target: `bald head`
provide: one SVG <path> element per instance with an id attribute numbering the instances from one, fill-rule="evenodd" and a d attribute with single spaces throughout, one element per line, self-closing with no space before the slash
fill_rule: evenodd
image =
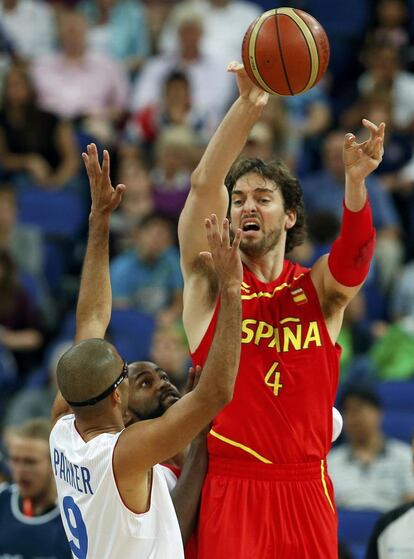
<path id="1" fill-rule="evenodd" d="M 65 400 L 69 402 L 82 402 L 98 396 L 114 383 L 121 374 L 123 366 L 123 361 L 114 346 L 102 339 L 87 339 L 69 349 L 60 359 L 57 366 L 57 378 L 58 386 Z"/>

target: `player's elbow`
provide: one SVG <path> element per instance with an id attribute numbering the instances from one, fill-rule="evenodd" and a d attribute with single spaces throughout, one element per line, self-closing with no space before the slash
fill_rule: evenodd
<path id="1" fill-rule="evenodd" d="M 202 165 L 200 163 L 191 174 L 191 189 L 196 190 L 203 187 L 203 186 L 207 184 L 207 177 Z"/>

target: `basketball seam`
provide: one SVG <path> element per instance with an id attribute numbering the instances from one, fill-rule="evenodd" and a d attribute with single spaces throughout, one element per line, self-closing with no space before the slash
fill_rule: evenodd
<path id="1" fill-rule="evenodd" d="M 290 92 L 290 95 L 294 95 L 289 79 L 286 66 L 285 64 L 284 55 L 281 42 L 279 27 L 279 23 L 278 10 L 276 10 L 275 19 L 276 32 L 278 45 L 282 64 L 283 71 L 288 88 Z"/>
<path id="2" fill-rule="evenodd" d="M 256 54 L 257 42 L 257 38 L 259 34 L 260 30 L 268 18 L 273 15 L 276 10 L 270 10 L 261 15 L 258 19 L 256 24 L 253 28 L 250 35 L 249 39 L 249 43 L 253 42 L 253 48 L 251 53 L 251 48 L 249 45 L 249 53 L 250 67 L 260 87 L 271 94 L 275 93 L 273 89 L 269 85 L 262 75 L 257 63 Z M 253 60 L 251 60 L 251 55 L 253 55 Z"/>
<path id="3" fill-rule="evenodd" d="M 309 72 L 305 87 L 307 89 L 311 88 L 313 84 L 309 86 L 309 82 L 312 74 L 312 57 L 310 47 L 307 39 L 305 35 L 299 25 L 295 22 L 295 24 L 299 30 L 302 35 L 307 48 L 310 62 Z M 318 50 L 315 38 L 310 28 L 309 27 L 305 21 L 306 26 L 309 30 L 315 42 L 316 47 L 319 57 L 319 50 Z M 293 9 L 293 12 L 299 17 L 301 16 L 297 13 L 295 9 Z M 292 21 L 295 21 L 292 19 L 291 17 Z"/>

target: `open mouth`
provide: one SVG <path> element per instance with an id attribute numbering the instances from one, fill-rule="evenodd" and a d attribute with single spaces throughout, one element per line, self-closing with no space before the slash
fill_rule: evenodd
<path id="1" fill-rule="evenodd" d="M 256 222 L 247 221 L 243 223 L 242 230 L 244 232 L 255 231 L 259 231 L 260 229 L 260 227 L 258 223 Z"/>

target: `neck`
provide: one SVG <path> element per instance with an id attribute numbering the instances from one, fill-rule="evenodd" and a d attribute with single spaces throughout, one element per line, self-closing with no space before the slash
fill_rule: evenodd
<path id="1" fill-rule="evenodd" d="M 259 280 L 266 283 L 273 281 L 279 277 L 283 270 L 284 262 L 284 246 L 282 251 L 278 246 L 275 249 L 271 250 L 264 255 L 256 256 L 252 256 L 242 253 L 242 260 L 243 262 L 255 276 Z"/>
<path id="2" fill-rule="evenodd" d="M 380 453 L 383 448 L 384 442 L 384 437 L 380 432 L 376 432 L 369 437 L 362 441 L 359 441 L 352 443 L 353 450 L 355 454 L 361 461 L 366 463 L 370 462 Z"/>
<path id="3" fill-rule="evenodd" d="M 119 432 L 125 428 L 124 424 L 122 419 L 112 418 L 101 423 L 97 425 L 96 421 L 92 422 L 76 418 L 76 427 L 79 433 L 85 442 L 89 441 L 98 436 L 104 434 L 115 434 Z"/>

